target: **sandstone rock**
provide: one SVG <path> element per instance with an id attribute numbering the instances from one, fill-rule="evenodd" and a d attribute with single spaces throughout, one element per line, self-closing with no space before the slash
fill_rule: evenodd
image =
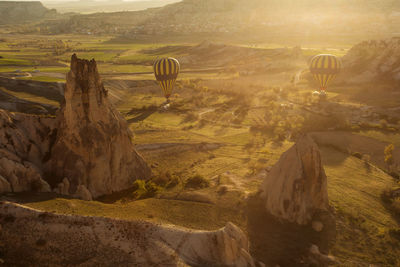
<path id="1" fill-rule="evenodd" d="M 54 193 L 55 192 L 62 195 L 68 195 L 70 194 L 69 191 L 70 184 L 68 179 L 66 178 L 64 178 L 62 182 L 58 184 L 56 188 L 54 189 Z"/>
<path id="2" fill-rule="evenodd" d="M 47 182 L 43 181 L 40 171 L 32 163 L 26 162 L 18 162 L 5 158 L 0 158 L 0 174 L 7 179 L 11 186 L 12 192 L 23 192 L 27 191 L 48 192 L 50 191 L 50 187 Z"/>
<path id="3" fill-rule="evenodd" d="M 87 188 L 83 185 L 79 185 L 74 196 L 75 197 L 83 200 L 90 201 L 93 199 L 91 194 Z"/>
<path id="4" fill-rule="evenodd" d="M 99 217 L 88 217 L 53 214 L 39 211 L 8 202 L 1 202 L 0 207 L 0 223 L 2 227 L 0 234 L 0 240 L 12 240 L 12 242 L 4 242 L 0 250 L 6 265 L 41 265 L 62 266 L 69 265 L 100 266 L 242 266 L 255 266 L 254 261 L 249 253 L 249 244 L 246 236 L 239 228 L 230 223 L 220 230 L 214 231 L 197 231 L 169 226 L 164 226 L 142 221 L 128 221 Z"/>
<path id="5" fill-rule="evenodd" d="M 69 193 L 75 195 L 80 185 L 85 186 L 94 198 L 103 195 L 129 188 L 137 178 L 146 179 L 150 176 L 150 169 L 135 149 L 131 140 L 132 136 L 126 122 L 110 103 L 105 89 L 97 71 L 97 66 L 95 61 L 82 60 L 73 55 L 71 61 L 71 70 L 68 74 L 64 95 L 65 99 L 57 116 L 57 138 L 51 149 L 51 158 L 47 165 L 48 176 L 52 177 L 51 184 L 56 187 L 66 176 L 70 181 Z"/>
<path id="6" fill-rule="evenodd" d="M 319 246 L 313 245 L 312 244 L 309 250 L 309 261 L 317 266 L 328 266 L 336 264 L 338 264 L 338 263 L 333 256 L 325 255 L 321 253 L 318 247 Z"/>
<path id="7" fill-rule="evenodd" d="M 6 193 L 8 192 L 12 192 L 10 183 L 2 176 L 0 174 L 0 194 Z"/>
<path id="8" fill-rule="evenodd" d="M 317 146 L 309 136 L 305 135 L 300 137 L 296 144 L 283 154 L 279 160 L 273 167 L 264 181 L 261 188 L 262 193 L 261 196 L 265 202 L 265 206 L 268 212 L 278 218 L 304 225 L 310 223 L 313 217 L 318 211 L 329 211 L 327 187 L 327 178 L 321 162 L 321 158 L 319 150 Z"/>
<path id="9" fill-rule="evenodd" d="M 43 117 L 24 114 L 14 114 L 0 109 L 0 175 L 9 183 L 10 187 L 3 188 L 3 193 L 7 192 L 19 192 L 35 190 L 41 192 L 46 192 L 50 191 L 50 187 L 47 182 L 43 179 L 42 166 L 42 160 L 45 156 L 50 143 L 50 137 L 54 129 L 54 119 L 47 117 Z"/>
<path id="10" fill-rule="evenodd" d="M 318 221 L 313 221 L 312 224 L 312 228 L 317 232 L 321 232 L 323 230 L 324 226 L 322 222 Z"/>

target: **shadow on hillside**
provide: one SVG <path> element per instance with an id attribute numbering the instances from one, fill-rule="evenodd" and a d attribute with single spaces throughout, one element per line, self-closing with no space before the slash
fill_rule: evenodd
<path id="1" fill-rule="evenodd" d="M 144 120 L 150 116 L 158 110 L 147 110 L 149 111 L 144 111 L 140 113 L 135 117 L 128 120 L 127 121 L 128 123 L 132 123 L 139 122 Z"/>
<path id="2" fill-rule="evenodd" d="M 330 242 L 324 233 L 318 234 L 309 226 L 302 226 L 292 223 L 287 223 L 281 222 L 266 212 L 262 199 L 258 196 L 252 196 L 248 198 L 247 209 L 248 224 L 247 228 L 250 244 L 250 249 L 251 255 L 268 266 L 309 266 L 307 262 L 303 260 L 309 249 L 312 244 L 316 244 L 320 249 L 322 253 L 327 253 L 332 240 Z"/>
<path id="3" fill-rule="evenodd" d="M 330 146 L 319 146 L 322 157 L 322 160 L 324 165 L 333 167 L 338 166 L 342 166 L 343 162 L 350 156 L 340 151 L 334 147 Z"/>

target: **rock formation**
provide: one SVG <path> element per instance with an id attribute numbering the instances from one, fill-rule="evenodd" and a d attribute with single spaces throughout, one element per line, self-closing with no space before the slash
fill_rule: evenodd
<path id="1" fill-rule="evenodd" d="M 317 213 L 329 210 L 327 187 L 327 178 L 321 162 L 321 158 L 319 150 L 317 146 L 309 136 L 305 135 L 300 137 L 296 144 L 283 154 L 277 163 L 272 168 L 268 176 L 264 181 L 261 188 L 262 192 L 262 197 L 265 201 L 265 206 L 268 212 L 277 218 L 302 225 L 309 224 Z M 316 228 L 321 228 L 320 224 L 316 223 Z"/>
<path id="2" fill-rule="evenodd" d="M 0 109 L 0 193 L 11 192 L 36 191 L 50 191 L 49 184 L 43 180 L 42 159 L 46 158 L 50 142 L 51 136 L 54 132 L 54 121 L 52 118 L 21 114 L 13 114 Z"/>
<path id="3" fill-rule="evenodd" d="M 48 164 L 51 185 L 58 186 L 66 177 L 69 182 L 69 194 L 76 194 L 78 190 L 87 196 L 87 189 L 91 194 L 92 198 L 129 188 L 136 179 L 147 179 L 150 175 L 150 170 L 142 158 L 135 150 L 131 140 L 132 136 L 126 121 L 110 103 L 105 89 L 97 71 L 97 66 L 95 61 L 82 60 L 73 55 L 71 61 L 71 69 L 67 76 L 67 80 L 64 94 L 65 100 L 57 116 L 57 134 L 55 142 L 51 149 L 51 158 Z"/>
<path id="4" fill-rule="evenodd" d="M 253 259 L 249 254 L 249 243 L 244 233 L 238 228 L 230 223 L 220 230 L 210 232 L 189 230 L 170 226 L 163 226 L 141 221 L 125 221 L 108 218 L 59 215 L 42 212 L 3 201 L 0 205 L 0 240 L 9 240 L 0 246 L 0 254 L 6 265 L 40 265 L 63 266 L 67 265 L 80 266 L 108 266 L 112 265 L 127 266 L 255 266 Z"/>
<path id="5" fill-rule="evenodd" d="M 343 69 L 342 74 L 338 76 L 338 80 L 344 82 L 357 83 L 384 82 L 385 84 L 390 83 L 397 87 L 400 80 L 400 38 L 393 38 L 388 40 L 372 41 L 365 41 L 353 47 L 343 58 Z"/>
<path id="6" fill-rule="evenodd" d="M 52 189 L 58 193 L 77 197 L 87 200 L 103 195 L 126 189 L 132 186 L 134 179 L 147 179 L 150 175 L 150 169 L 135 149 L 131 140 L 132 136 L 125 120 L 113 107 L 109 102 L 107 94 L 100 79 L 95 61 L 80 60 L 74 55 L 71 62 L 71 70 L 68 75 L 64 95 L 65 99 L 56 117 L 37 116 L 18 113 L 14 114 L 0 109 L 0 193 L 30 191 L 48 191 Z M 40 92 L 50 90 L 56 98 L 61 95 L 54 84 L 47 88 L 40 88 Z M 15 83 L 13 88 L 18 91 L 21 84 Z"/>

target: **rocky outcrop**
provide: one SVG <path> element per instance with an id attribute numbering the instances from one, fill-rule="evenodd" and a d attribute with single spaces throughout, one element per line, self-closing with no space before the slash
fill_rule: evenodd
<path id="1" fill-rule="evenodd" d="M 42 160 L 46 158 L 51 138 L 55 131 L 54 126 L 55 122 L 53 118 L 36 116 L 24 114 L 13 114 L 0 109 L 0 193 L 11 192 L 36 191 L 50 191 L 49 184 L 43 180 Z"/>
<path id="2" fill-rule="evenodd" d="M 103 195 L 126 189 L 132 186 L 134 179 L 147 179 L 150 175 L 150 169 L 135 149 L 131 140 L 132 136 L 125 120 L 112 106 L 98 74 L 95 61 L 80 60 L 74 54 L 71 64 L 71 70 L 68 75 L 64 93 L 59 91 L 59 84 L 54 84 L 38 87 L 31 90 L 35 94 L 45 94 L 58 101 L 61 96 L 64 100 L 56 118 L 52 117 L 31 115 L 0 110 L 0 193 L 31 191 L 48 191 L 52 190 L 60 194 L 67 195 L 87 200 Z M 9 86 L 15 91 L 23 90 L 24 83 L 16 82 L 10 82 Z M 16 103 L 36 107 L 33 102 L 26 101 Z M 8 99 L 2 99 L 9 105 L 17 102 L 9 101 L 10 95 L 6 95 Z M 47 106 L 43 106 L 44 113 L 48 113 Z M 6 80 L 1 78 L 0 83 Z"/>
<path id="3" fill-rule="evenodd" d="M 163 226 L 141 221 L 126 221 L 100 217 L 87 217 L 60 215 L 42 212 L 3 201 L 0 205 L 0 240 L 9 240 L 0 246 L 0 252 L 6 265 L 40 265 L 63 266 L 67 265 L 80 266 L 108 266 L 112 265 L 127 266 L 255 266 L 252 258 L 249 254 L 249 243 L 244 233 L 238 228 L 230 223 L 220 230 L 214 231 L 197 231 L 167 226 Z"/>
<path id="4" fill-rule="evenodd" d="M 296 144 L 283 154 L 279 160 L 272 168 L 268 176 L 264 181 L 261 188 L 262 193 L 261 195 L 265 202 L 267 212 L 280 219 L 303 225 L 311 223 L 316 214 L 329 211 L 329 206 L 327 188 L 327 178 L 321 160 L 321 156 L 318 147 L 309 136 L 305 135 L 300 137 Z M 314 223 L 316 230 L 320 229 L 324 226 Z"/>
<path id="5" fill-rule="evenodd" d="M 55 142 L 51 149 L 51 158 L 47 165 L 48 175 L 51 185 L 59 188 L 60 192 L 67 192 L 72 195 L 79 194 L 84 194 L 86 199 L 91 197 L 86 193 L 90 192 L 92 198 L 129 188 L 136 179 L 147 179 L 150 175 L 150 170 L 140 155 L 136 152 L 131 140 L 132 136 L 125 119 L 114 108 L 109 101 L 108 95 L 98 74 L 96 62 L 78 59 L 74 54 L 71 60 L 71 70 L 68 74 L 64 95 L 65 99 L 57 116 L 57 134 Z M 69 181 L 68 191 L 62 188 L 64 177 Z"/>
<path id="6" fill-rule="evenodd" d="M 397 87 L 400 80 L 400 38 L 393 38 L 388 40 L 373 41 L 366 41 L 356 45 L 343 57 L 343 69 L 342 74 L 338 77 L 339 81 L 351 83 L 367 83 L 376 82 L 388 84 L 392 84 Z"/>

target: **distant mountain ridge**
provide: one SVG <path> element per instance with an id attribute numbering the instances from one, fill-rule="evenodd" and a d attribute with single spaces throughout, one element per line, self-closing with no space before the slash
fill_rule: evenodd
<path id="1" fill-rule="evenodd" d="M 215 37 L 219 34 L 247 38 L 263 38 L 269 41 L 271 37 L 286 38 L 306 37 L 310 40 L 331 40 L 338 37 L 345 38 L 353 43 L 372 38 L 381 39 L 396 36 L 400 22 L 400 1 L 394 0 L 339 0 L 333 1 L 327 0 L 202 0 L 185 0 L 160 7 L 137 11 L 131 11 L 85 14 L 70 14 L 51 21 L 43 22 L 40 26 L 40 32 L 50 34 L 68 33 L 87 34 L 112 34 L 134 39 L 146 37 L 154 39 L 158 36 L 190 35 L 195 37 L 204 34 Z"/>
<path id="2" fill-rule="evenodd" d="M 43 4 L 47 7 L 56 9 L 58 12 L 63 13 L 71 12 L 82 13 L 110 12 L 129 11 L 133 11 L 144 10 L 150 8 L 154 8 L 159 7 L 176 2 L 178 2 L 181 0 L 152 0 L 124 1 L 121 0 L 117 1 L 111 1 L 82 1 L 78 2 L 74 1 L 44 1 Z"/>
<path id="3" fill-rule="evenodd" d="M 56 10 L 51 10 L 44 7 L 40 1 L 0 1 L 0 24 L 11 24 L 27 22 L 32 21 L 36 21 L 45 18 L 55 17 L 57 13 Z"/>

